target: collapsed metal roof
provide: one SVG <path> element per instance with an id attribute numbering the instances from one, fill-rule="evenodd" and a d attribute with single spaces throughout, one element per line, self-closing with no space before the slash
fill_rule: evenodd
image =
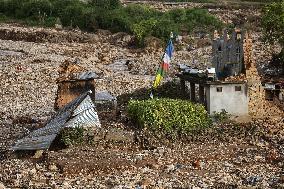
<path id="1" fill-rule="evenodd" d="M 32 132 L 27 136 L 22 139 L 18 140 L 15 145 L 10 150 L 33 150 L 48 149 L 53 141 L 60 132 L 64 127 L 74 127 L 78 126 L 87 127 L 94 127 L 92 126 L 101 127 L 100 122 L 96 111 L 95 106 L 91 99 L 89 95 L 91 91 L 85 93 L 78 97 L 58 111 L 56 115 L 47 123 L 45 127 L 36 130 Z"/>
<path id="2" fill-rule="evenodd" d="M 98 91 L 100 92 L 96 92 L 95 95 L 95 101 L 110 101 L 115 100 L 117 99 L 113 96 L 107 91 Z"/>
<path id="3" fill-rule="evenodd" d="M 82 72 L 78 74 L 76 79 L 81 80 L 96 79 L 100 78 L 97 74 L 97 73 L 89 71 L 85 72 Z"/>

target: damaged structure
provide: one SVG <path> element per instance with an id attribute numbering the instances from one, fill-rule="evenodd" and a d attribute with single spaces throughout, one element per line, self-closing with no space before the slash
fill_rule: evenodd
<path id="1" fill-rule="evenodd" d="M 212 114 L 215 112 L 219 112 L 223 109 L 233 115 L 248 115 L 248 93 L 247 84 L 242 81 L 211 81 L 206 78 L 201 78 L 197 75 L 182 73 L 184 74 L 178 74 L 179 78 L 180 77 L 182 89 L 185 94 L 186 82 L 190 82 L 190 100 L 194 102 L 198 102 L 205 105 L 206 109 L 207 109 L 208 113 Z M 198 95 L 196 95 L 196 86 L 198 86 Z"/>
<path id="2" fill-rule="evenodd" d="M 95 106 L 90 96 L 93 93 L 90 91 L 84 93 L 70 102 L 58 111 L 56 115 L 50 120 L 47 123 L 44 127 L 36 130 L 32 132 L 27 136 L 22 139 L 18 140 L 15 145 L 10 150 L 41 150 L 48 149 L 57 136 L 61 131 L 62 129 L 67 128 L 81 127 L 91 129 L 95 129 L 101 127 L 99 119 L 96 111 Z"/>
<path id="3" fill-rule="evenodd" d="M 90 96 L 100 113 L 103 107 L 108 107 L 108 110 L 111 110 L 114 115 L 117 110 L 117 101 L 116 97 L 112 96 L 108 91 L 97 91 L 95 85 L 96 87 L 96 80 L 101 78 L 100 76 L 94 72 L 85 70 L 79 63 L 79 59 L 74 62 L 66 61 L 62 63 L 59 69 L 59 77 L 57 80 L 58 89 L 54 107 L 56 111 L 83 93 L 91 90 L 93 92 Z"/>
<path id="4" fill-rule="evenodd" d="M 52 144 L 55 139 L 64 128 L 70 128 L 81 127 L 85 129 L 88 133 L 92 133 L 96 129 L 101 127 L 96 106 L 101 109 L 108 103 L 110 104 L 109 109 L 112 109 L 111 113 L 112 118 L 116 116 L 117 106 L 117 100 L 107 91 L 96 91 L 95 88 L 96 80 L 100 77 L 94 72 L 88 71 L 79 65 L 79 60 L 74 61 L 76 62 L 64 61 L 59 68 L 59 77 L 57 81 L 58 88 L 57 92 L 57 96 L 55 100 L 55 109 L 57 112 L 55 116 L 50 120 L 48 122 L 45 127 L 39 129 L 32 132 L 27 136 L 17 142 L 10 150 L 39 150 L 48 149 Z"/>
<path id="5" fill-rule="evenodd" d="M 79 65 L 79 61 L 78 60 L 74 62 L 67 61 L 62 64 L 59 69 L 59 77 L 57 80 L 58 89 L 57 92 L 57 96 L 55 102 L 55 110 L 59 109 L 65 105 L 70 102 L 81 94 L 90 90 L 94 92 L 89 96 L 94 100 L 95 100 L 95 79 L 99 79 L 99 76 L 94 72 L 87 71 Z"/>
<path id="6" fill-rule="evenodd" d="M 212 47 L 213 57 L 212 62 L 213 66 L 216 70 L 216 74 L 218 79 L 219 79 L 234 75 L 238 75 L 242 73 L 244 69 L 244 47 L 243 49 L 244 41 L 244 34 L 241 30 L 235 29 L 230 37 L 228 34 L 226 29 L 221 37 L 215 30 L 214 37 Z"/>
<path id="7" fill-rule="evenodd" d="M 279 115 L 284 113 L 282 93 L 284 85 L 280 82 L 276 83 L 271 83 L 263 82 L 259 76 L 254 57 L 252 52 L 253 46 L 251 37 L 249 33 L 245 33 L 239 30 L 235 30 L 230 38 L 225 30 L 223 37 L 222 35 L 220 38 L 216 32 L 214 36 L 213 47 L 213 60 L 212 64 L 216 72 L 216 78 L 212 80 L 206 72 L 206 70 L 191 71 L 192 69 L 183 68 L 177 76 L 180 78 L 183 93 L 186 93 L 187 82 L 189 82 L 190 97 L 191 101 L 198 102 L 204 104 L 210 114 L 224 110 L 230 114 L 240 116 L 240 115 L 263 116 Z M 198 86 L 198 95 L 196 95 L 196 86 Z"/>

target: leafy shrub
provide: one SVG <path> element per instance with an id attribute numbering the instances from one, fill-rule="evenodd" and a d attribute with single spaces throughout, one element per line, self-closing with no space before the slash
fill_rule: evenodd
<path id="1" fill-rule="evenodd" d="M 61 142 L 66 146 L 71 146 L 83 144 L 93 144 L 94 140 L 94 130 L 90 128 L 84 128 L 81 126 L 77 126 L 74 128 L 64 128 L 61 132 L 59 136 Z"/>
<path id="2" fill-rule="evenodd" d="M 132 31 L 137 39 L 140 45 L 142 45 L 146 36 L 152 35 L 153 31 L 153 30 L 156 26 L 157 22 L 157 20 L 153 19 L 149 19 L 147 20 L 143 20 L 136 24 L 133 24 L 132 29 Z"/>
<path id="3" fill-rule="evenodd" d="M 189 133 L 193 131 L 210 125 L 210 120 L 208 116 L 207 112 L 203 106 L 198 104 L 194 104 L 189 101 L 183 100 L 177 100 L 173 99 L 163 98 L 163 99 L 137 100 L 130 100 L 128 106 L 128 114 L 132 120 L 136 123 L 139 128 L 147 128 L 154 131 L 164 132 L 168 134 L 184 134 Z"/>
<path id="4" fill-rule="evenodd" d="M 98 7 L 105 9 L 115 9 L 121 6 L 120 0 L 92 0 L 90 4 L 91 4 Z"/>
<path id="5" fill-rule="evenodd" d="M 83 5 L 83 3 L 78 0 L 50 0 L 51 4 L 52 2 L 53 8 L 53 16 L 61 16 L 63 12 L 66 7 L 74 6 Z"/>
<path id="6" fill-rule="evenodd" d="M 56 23 L 57 24 L 58 23 L 58 19 L 55 17 L 48 17 L 48 18 L 44 20 L 44 26 L 49 27 L 54 27 Z"/>
<path id="7" fill-rule="evenodd" d="M 200 9 L 176 9 L 166 12 L 161 12 L 147 6 L 139 5 L 131 5 L 124 7 L 121 5 L 119 0 L 94 0 L 90 1 L 70 0 L 0 0 L 0 13 L 10 18 L 16 18 L 35 25 L 54 26 L 55 18 L 59 18 L 63 26 L 79 27 L 79 29 L 93 31 L 97 29 L 106 29 L 115 32 L 125 32 L 136 35 L 138 45 L 143 45 L 146 37 L 153 36 L 167 41 L 171 32 L 178 33 L 181 31 L 190 33 L 197 31 L 210 32 L 214 29 L 220 29 L 222 25 L 221 21 L 209 14 L 208 10 Z"/>
<path id="8" fill-rule="evenodd" d="M 61 135 L 61 140 L 66 146 L 70 146 L 78 144 L 82 144 L 84 140 L 84 128 L 82 127 L 77 127 L 73 128 L 66 128 L 62 130 Z"/>
<path id="9" fill-rule="evenodd" d="M 52 5 L 50 1 L 48 0 L 30 0 L 28 1 L 23 3 L 21 7 L 21 11 L 19 15 L 17 16 L 24 17 L 36 17 L 34 18 L 41 16 L 51 16 L 52 10 Z"/>
<path id="10" fill-rule="evenodd" d="M 212 117 L 214 121 L 222 123 L 228 120 L 230 116 L 226 110 L 224 109 L 222 109 L 221 112 L 213 112 L 213 113 Z"/>
<path id="11" fill-rule="evenodd" d="M 279 43 L 282 49 L 280 53 L 278 55 L 274 56 L 273 61 L 276 65 L 278 67 L 282 67 L 282 73 L 284 76 L 284 2 L 283 0 L 281 1 L 275 2 L 265 6 L 263 9 L 261 24 L 262 23 L 263 32 L 264 36 L 264 40 L 270 44 Z"/>
<path id="12" fill-rule="evenodd" d="M 15 0 L 4 0 L 0 2 L 1 7 L 0 10 L 3 13 L 8 16 L 11 16 L 16 17 L 20 11 L 23 4 L 24 2 L 25 4 L 26 0 L 21 1 Z"/>
<path id="13" fill-rule="evenodd" d="M 61 14 L 60 19 L 61 20 L 63 25 L 66 26 L 70 26 L 82 28 L 86 28 L 86 23 L 85 10 L 84 6 L 80 4 L 76 4 L 76 5 L 69 6 L 64 9 Z"/>
<path id="14" fill-rule="evenodd" d="M 108 12 L 104 11 L 98 11 L 99 13 L 97 16 L 97 20 L 100 28 L 105 29 L 107 29 L 113 32 L 120 32 L 118 31 L 130 32 L 130 28 L 131 22 L 132 22 L 130 18 L 123 10 L 124 9 L 116 9 Z"/>
<path id="15" fill-rule="evenodd" d="M 0 14 L 0 22 L 6 22 L 7 21 L 7 17 L 1 13 Z"/>

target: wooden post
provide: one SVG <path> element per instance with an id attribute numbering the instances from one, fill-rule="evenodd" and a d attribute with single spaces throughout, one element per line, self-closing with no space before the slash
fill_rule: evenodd
<path id="1" fill-rule="evenodd" d="M 195 83 L 191 82 L 190 83 L 190 92 L 191 90 L 190 94 L 190 98 L 192 102 L 195 102 Z"/>
<path id="2" fill-rule="evenodd" d="M 199 86 L 199 102 L 202 104 L 204 104 L 205 101 L 204 100 L 205 95 L 204 94 L 204 86 L 200 85 Z"/>
<path id="3" fill-rule="evenodd" d="M 185 85 L 185 80 L 181 78 L 180 77 L 181 89 L 182 93 L 185 97 L 186 93 L 186 91 L 185 88 L 186 90 Z"/>

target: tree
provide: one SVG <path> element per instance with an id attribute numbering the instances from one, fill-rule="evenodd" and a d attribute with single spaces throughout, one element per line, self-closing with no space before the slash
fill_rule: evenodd
<path id="1" fill-rule="evenodd" d="M 282 48 L 280 54 L 274 56 L 273 60 L 276 61 L 279 66 L 282 66 L 282 74 L 284 74 L 284 0 L 282 0 L 278 2 L 275 2 L 264 7 L 263 11 L 262 22 L 262 26 L 264 30 L 264 37 L 265 41 L 271 44 L 278 43 L 279 43 Z"/>
<path id="2" fill-rule="evenodd" d="M 91 3 L 91 4 L 104 9 L 115 9 L 121 6 L 120 0 L 92 0 Z"/>
<path id="3" fill-rule="evenodd" d="M 156 26 L 157 22 L 158 21 L 152 18 L 151 19 L 145 20 L 140 21 L 139 23 L 133 24 L 132 28 L 132 32 L 133 32 L 135 36 L 138 41 L 139 45 L 141 45 L 142 47 L 145 37 L 148 36 L 152 35 L 153 29 Z"/>

